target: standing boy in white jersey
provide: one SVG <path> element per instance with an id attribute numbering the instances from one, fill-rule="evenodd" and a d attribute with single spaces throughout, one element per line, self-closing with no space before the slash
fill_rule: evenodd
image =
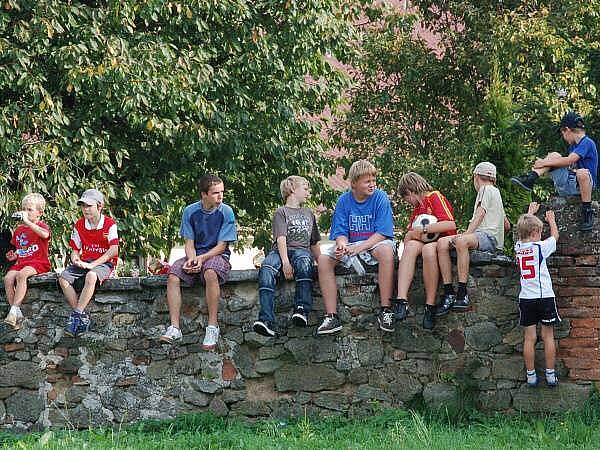
<path id="1" fill-rule="evenodd" d="M 534 365 L 537 323 L 542 322 L 541 330 L 544 347 L 546 367 L 545 374 L 548 387 L 554 387 L 558 385 L 558 379 L 554 370 L 556 351 L 553 326 L 561 321 L 557 309 L 551 278 L 547 267 L 546 260 L 551 254 L 555 252 L 559 234 L 553 211 L 548 210 L 545 215 L 546 220 L 549 224 L 551 236 L 542 241 L 541 236 L 543 225 L 542 221 L 533 215 L 539 210 L 539 205 L 534 202 L 530 204 L 528 213 L 521 215 L 517 223 L 517 232 L 519 240 L 515 245 L 515 253 L 520 271 L 521 290 L 519 296 L 520 323 L 524 328 L 524 337 L 523 352 L 527 373 L 527 384 L 531 387 L 537 386 L 538 380 Z"/>

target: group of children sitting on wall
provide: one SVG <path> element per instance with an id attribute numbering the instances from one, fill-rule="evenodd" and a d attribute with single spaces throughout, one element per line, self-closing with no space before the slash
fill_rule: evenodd
<path id="1" fill-rule="evenodd" d="M 482 161 L 473 169 L 473 182 L 477 195 L 472 218 L 466 231 L 458 234 L 452 206 L 446 197 L 434 189 L 420 174 L 409 172 L 401 177 L 398 188 L 401 198 L 414 207 L 403 242 L 403 252 L 399 260 L 396 293 L 394 298 L 394 265 L 396 248 L 391 204 L 387 194 L 376 186 L 377 169 L 368 160 L 358 160 L 349 169 L 350 190 L 339 196 L 333 215 L 329 236 L 334 245 L 320 249 L 320 235 L 314 213 L 304 205 L 310 194 L 310 183 L 301 176 L 289 176 L 281 182 L 280 190 L 285 204 L 274 212 L 272 224 L 273 244 L 259 270 L 260 317 L 253 324 L 254 331 L 264 336 L 277 336 L 274 308 L 276 283 L 282 273 L 285 279 L 296 281 L 295 305 L 290 319 L 294 325 L 305 327 L 312 308 L 313 264 L 318 262 L 318 278 L 326 313 L 316 331 L 316 335 L 330 335 L 342 330 L 342 322 L 337 314 L 337 290 L 335 268 L 338 263 L 364 272 L 363 264 L 377 265 L 380 306 L 377 316 L 378 327 L 385 332 L 394 332 L 396 323 L 408 316 L 408 292 L 414 276 L 417 258 L 421 255 L 426 299 L 422 325 L 427 331 L 434 328 L 436 318 L 448 314 L 451 310 L 464 311 L 470 307 L 467 285 L 471 249 L 493 252 L 504 247 L 504 233 L 510 225 L 506 218 L 500 192 L 496 186 L 496 166 Z M 230 271 L 230 245 L 238 238 L 233 210 L 223 202 L 225 184 L 218 176 L 208 174 L 198 181 L 200 200 L 184 208 L 180 230 L 186 254 L 170 267 L 167 279 L 167 295 L 170 323 L 160 340 L 169 344 L 180 340 L 181 284 L 188 286 L 201 283 L 205 286 L 208 317 L 202 348 L 213 351 L 219 339 L 218 306 L 221 285 L 226 282 Z M 519 298 L 520 322 L 524 329 L 524 354 L 527 370 L 527 382 L 531 387 L 539 383 L 533 366 L 537 324 L 541 322 L 546 358 L 546 380 L 550 387 L 559 383 L 554 370 L 555 351 L 552 325 L 560 321 L 545 259 L 556 250 L 558 234 L 553 211 L 545 213 L 551 236 L 541 241 L 542 222 L 534 216 L 539 205 L 532 203 L 527 214 L 521 216 L 516 224 L 518 239 L 515 250 L 521 275 L 521 292 Z M 103 213 L 104 197 L 98 190 L 88 189 L 77 201 L 84 215 L 75 224 L 70 238 L 71 264 L 59 275 L 59 283 L 72 310 L 65 328 L 65 334 L 75 337 L 89 330 L 90 318 L 85 311 L 98 285 L 111 275 L 116 265 L 118 250 L 117 224 Z M 583 121 L 576 113 L 569 112 L 561 120 L 561 135 L 570 146 L 567 158 L 554 153 L 536 161 L 531 173 L 511 180 L 530 191 L 539 176 L 549 172 L 560 195 L 582 195 L 582 230 L 593 229 L 591 192 L 597 185 L 598 156 L 594 142 L 586 136 Z M 20 307 L 27 289 L 27 278 L 51 270 L 48 258 L 49 227 L 40 220 L 46 203 L 40 194 L 28 194 L 23 200 L 17 228 L 11 240 L 17 251 L 7 253 L 7 258 L 15 263 L 4 278 L 7 299 L 11 307 L 5 322 L 17 330 L 24 319 Z M 452 278 L 451 249 L 456 251 L 458 285 L 455 291 Z M 437 305 L 436 297 L 440 275 L 443 283 L 443 297 Z"/>

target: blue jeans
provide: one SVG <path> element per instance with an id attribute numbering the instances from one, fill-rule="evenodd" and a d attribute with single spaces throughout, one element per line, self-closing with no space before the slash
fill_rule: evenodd
<path id="1" fill-rule="evenodd" d="M 282 271 L 282 262 L 278 250 L 272 250 L 266 257 L 263 262 L 259 271 L 258 277 L 259 283 L 259 299 L 261 307 L 259 314 L 259 321 L 275 323 L 274 306 L 275 289 L 278 277 Z M 314 259 L 310 251 L 306 249 L 288 249 L 288 258 L 294 271 L 294 277 L 296 282 L 295 299 L 295 306 L 302 306 L 307 314 L 311 311 L 313 302 L 312 295 Z"/>

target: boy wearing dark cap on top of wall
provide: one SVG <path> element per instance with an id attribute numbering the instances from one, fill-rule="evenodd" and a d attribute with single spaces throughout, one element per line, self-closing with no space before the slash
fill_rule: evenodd
<path id="1" fill-rule="evenodd" d="M 513 183 L 529 191 L 533 190 L 533 186 L 539 177 L 547 173 L 552 177 L 558 196 L 573 196 L 580 195 L 582 203 L 580 231 L 590 231 L 593 227 L 593 213 L 591 205 L 592 190 L 598 187 L 598 154 L 595 142 L 586 134 L 584 121 L 580 115 L 575 112 L 571 111 L 565 114 L 560 123 L 560 132 L 564 141 L 569 145 L 569 154 L 565 157 L 556 152 L 549 153 L 545 158 L 536 160 L 531 171 L 526 175 L 510 178 Z"/>

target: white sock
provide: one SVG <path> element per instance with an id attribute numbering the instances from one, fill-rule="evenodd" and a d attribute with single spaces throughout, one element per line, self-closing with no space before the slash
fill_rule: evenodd
<path id="1" fill-rule="evenodd" d="M 21 316 L 23 315 L 21 311 L 19 306 L 15 305 L 12 305 L 10 309 L 10 313 L 11 313 L 17 316 Z"/>
<path id="2" fill-rule="evenodd" d="M 537 375 L 536 374 L 535 369 L 533 370 L 527 370 L 527 382 L 531 384 L 535 383 L 537 379 Z"/>

